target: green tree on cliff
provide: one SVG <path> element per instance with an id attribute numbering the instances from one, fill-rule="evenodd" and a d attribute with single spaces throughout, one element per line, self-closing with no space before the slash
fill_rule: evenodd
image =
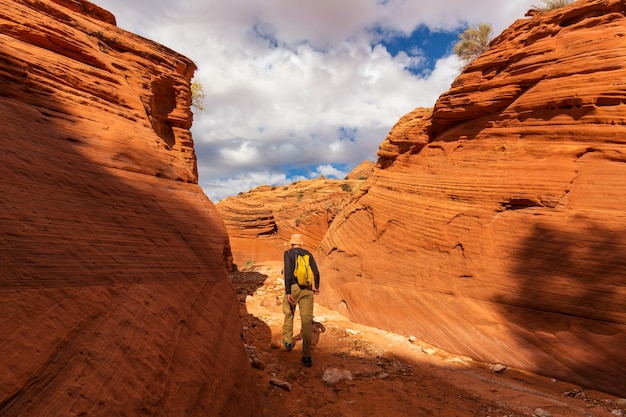
<path id="1" fill-rule="evenodd" d="M 204 109 L 204 99 L 205 97 L 202 84 L 197 80 L 193 80 L 190 85 L 192 97 L 192 102 L 191 106 L 201 111 L 205 110 Z"/>
<path id="2" fill-rule="evenodd" d="M 492 26 L 486 23 L 482 23 L 477 26 L 468 27 L 464 32 L 459 35 L 460 40 L 455 44 L 454 49 L 455 54 L 464 62 L 466 66 L 482 53 L 488 49 L 492 36 Z"/>
<path id="3" fill-rule="evenodd" d="M 540 12 L 546 12 L 555 9 L 559 8 L 564 7 L 572 3 L 575 0 L 542 0 L 541 5 L 532 5 L 532 8 Z"/>

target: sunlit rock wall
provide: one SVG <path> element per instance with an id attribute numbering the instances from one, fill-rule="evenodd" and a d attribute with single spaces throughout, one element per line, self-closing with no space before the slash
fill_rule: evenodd
<path id="1" fill-rule="evenodd" d="M 518 20 L 493 41 L 489 50 L 469 65 L 432 109 L 416 109 L 398 122 L 380 148 L 378 167 L 361 192 L 335 219 L 321 245 L 322 283 L 321 301 L 360 322 L 418 337 L 447 350 L 491 363 L 503 363 L 624 396 L 626 392 L 626 164 L 626 4 L 622 1 L 582 0 L 564 8 Z"/>

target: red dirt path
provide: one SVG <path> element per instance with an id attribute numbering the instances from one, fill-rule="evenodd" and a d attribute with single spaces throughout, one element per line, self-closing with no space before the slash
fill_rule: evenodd
<path id="1" fill-rule="evenodd" d="M 411 342 L 408 337 L 353 323 L 337 313 L 315 304 L 315 322 L 319 338 L 314 339 L 313 367 L 305 368 L 300 360 L 301 342 L 297 342 L 294 351 L 288 352 L 280 346 L 282 318 L 280 299 L 283 289 L 279 264 L 258 264 L 231 276 L 240 301 L 244 340 L 251 359 L 256 358 L 257 385 L 263 399 L 266 417 L 288 417 L 440 416 L 529 416 L 541 410 L 555 416 L 607 416 L 626 415 L 626 403 L 605 393 L 585 390 L 579 386 L 509 368 L 496 373 L 493 364 L 478 363 L 469 358 L 446 353 L 418 340 Z M 329 384 L 323 381 L 324 373 L 329 370 L 349 371 L 352 378 Z M 272 384 L 271 380 L 289 383 L 291 390 Z M 299 319 L 296 319 L 295 331 L 299 331 Z"/>

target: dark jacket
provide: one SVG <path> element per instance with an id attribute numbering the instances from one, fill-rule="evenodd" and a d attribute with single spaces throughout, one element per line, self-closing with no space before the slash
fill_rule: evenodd
<path id="1" fill-rule="evenodd" d="M 295 266 L 295 262 L 297 255 L 309 255 L 310 266 L 314 275 L 315 287 L 319 289 L 320 277 L 317 265 L 313 256 L 308 250 L 300 247 L 292 248 L 284 252 L 284 277 L 286 294 L 290 294 L 292 285 L 297 283 L 296 279 L 293 273 Z"/>

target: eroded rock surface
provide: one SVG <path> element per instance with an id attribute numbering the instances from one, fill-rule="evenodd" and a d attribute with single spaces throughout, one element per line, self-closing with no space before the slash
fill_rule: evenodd
<path id="1" fill-rule="evenodd" d="M 1 416 L 29 416 L 260 415 L 259 399 L 242 343 L 238 304 L 226 267 L 230 253 L 226 231 L 218 213 L 197 184 L 196 164 L 192 138 L 189 81 L 195 68 L 190 60 L 160 45 L 117 28 L 112 14 L 86 1 L 0 0 L 0 118 L 2 151 L 0 171 L 0 412 Z"/>
<path id="2" fill-rule="evenodd" d="M 468 66 L 431 110 L 417 109 L 400 120 L 381 147 L 378 167 L 357 198 L 338 214 L 320 247 L 323 282 L 319 300 L 354 320 L 420 338 L 443 349 L 491 363 L 506 364 L 624 396 L 626 391 L 626 238 L 626 3 L 615 0 L 581 0 L 565 8 L 519 20 L 493 41 L 490 49 Z"/>

